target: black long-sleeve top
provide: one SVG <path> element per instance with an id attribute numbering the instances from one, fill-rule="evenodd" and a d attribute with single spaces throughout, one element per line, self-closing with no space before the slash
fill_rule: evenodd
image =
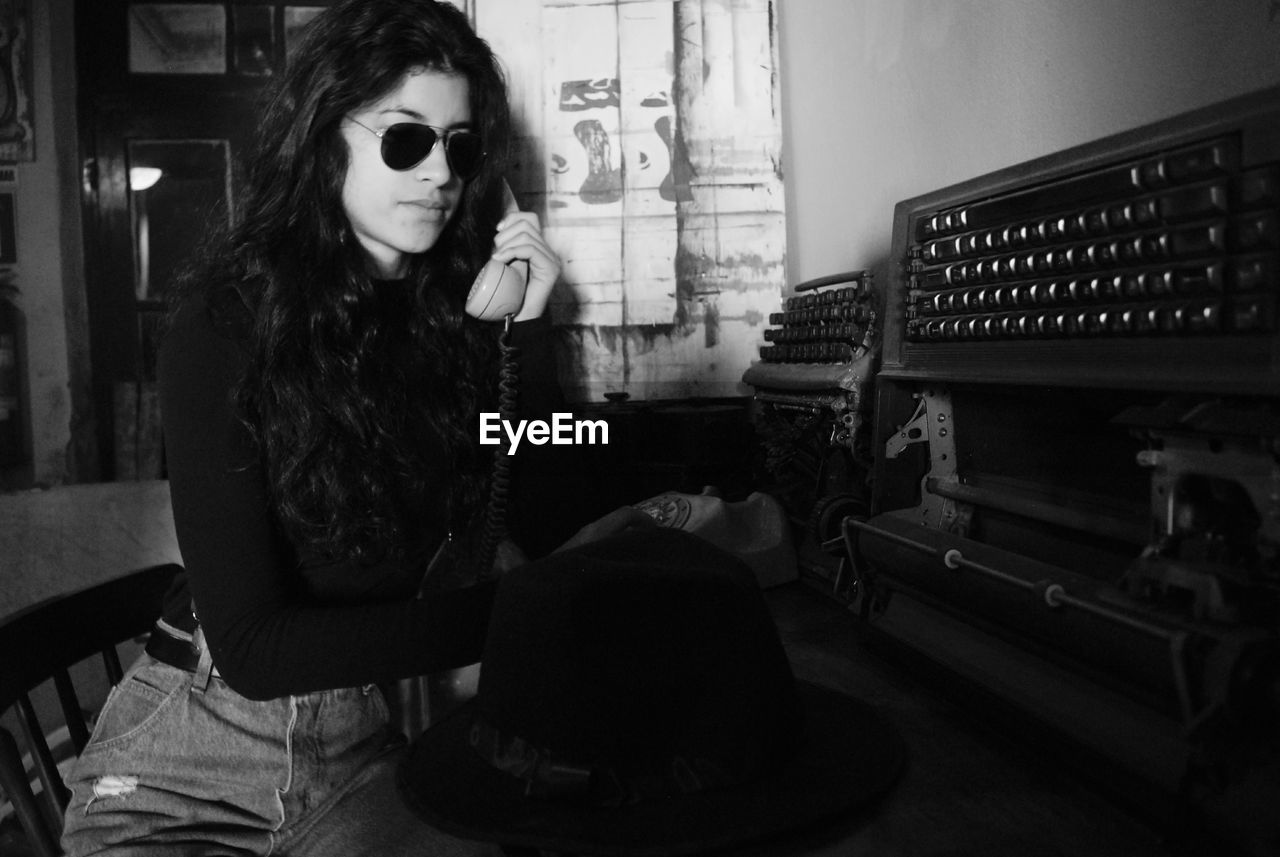
<path id="1" fill-rule="evenodd" d="M 257 447 L 235 410 L 232 393 L 249 359 L 248 345 L 234 326 L 218 323 L 198 295 L 179 309 L 161 348 L 158 368 L 167 461 L 176 531 L 186 573 L 185 585 L 172 591 L 164 612 L 167 622 L 192 631 L 192 602 L 219 673 L 231 687 L 247 697 L 257 699 L 389 681 L 478 661 L 494 590 L 492 583 L 415 598 L 431 551 L 416 551 L 374 563 L 311 560 L 286 542 L 270 510 L 266 477 Z M 520 415 L 550 413 L 560 402 L 548 323 L 542 319 L 512 325 L 512 344 L 520 349 Z M 444 522 L 436 522 L 424 544 L 444 534 Z"/>

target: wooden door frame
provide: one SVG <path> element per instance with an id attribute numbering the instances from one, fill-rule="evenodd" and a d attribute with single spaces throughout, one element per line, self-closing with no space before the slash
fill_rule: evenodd
<path id="1" fill-rule="evenodd" d="M 72 444 L 78 449 L 78 481 L 108 481 L 115 478 L 113 408 L 113 388 L 118 382 L 143 381 L 134 281 L 127 173 L 127 142 L 131 137 L 229 139 L 232 188 L 238 186 L 242 168 L 240 160 L 252 137 L 258 104 L 272 77 L 239 75 L 232 71 L 233 38 L 228 38 L 226 74 L 136 74 L 128 72 L 128 0 L 75 0 L 78 141 L 81 169 L 81 205 L 89 362 L 88 414 L 73 415 Z M 275 76 L 283 70 L 283 11 L 285 6 L 325 6 L 331 0 L 224 0 L 231 34 L 230 9 L 237 6 L 272 6 L 278 53 L 272 64 Z M 218 134 L 208 132 L 222 123 Z M 168 3 L 194 0 L 164 0 Z"/>

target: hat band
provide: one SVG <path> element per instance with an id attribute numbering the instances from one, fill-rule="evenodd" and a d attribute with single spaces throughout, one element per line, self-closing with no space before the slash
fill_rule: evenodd
<path id="1" fill-rule="evenodd" d="M 606 806 L 619 806 L 664 800 L 674 797 L 740 785 L 741 779 L 710 760 L 673 755 L 652 769 L 652 773 L 620 775 L 613 767 L 581 765 L 545 748 L 537 747 L 520 737 L 497 729 L 481 718 L 475 718 L 469 732 L 469 743 L 478 755 L 492 767 L 523 781 L 525 797 Z"/>

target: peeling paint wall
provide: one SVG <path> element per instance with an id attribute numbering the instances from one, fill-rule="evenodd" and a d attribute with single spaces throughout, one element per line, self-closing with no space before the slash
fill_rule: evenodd
<path id="1" fill-rule="evenodd" d="M 565 272 L 550 305 L 561 349 L 562 382 L 571 399 L 599 400 L 605 392 L 625 392 L 642 399 L 745 394 L 740 378 L 757 355 L 765 318 L 778 308 L 784 282 L 786 229 L 781 169 L 781 124 L 778 103 L 775 9 L 770 0 L 475 0 L 476 25 L 507 66 L 521 155 L 510 181 L 523 207 L 541 214 L 550 241 L 562 257 Z"/>

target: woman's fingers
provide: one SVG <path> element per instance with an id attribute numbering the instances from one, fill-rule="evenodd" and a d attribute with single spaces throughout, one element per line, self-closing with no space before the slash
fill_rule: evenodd
<path id="1" fill-rule="evenodd" d="M 537 215 L 531 212 L 512 212 L 500 221 L 495 240 L 494 258 L 503 262 L 523 260 L 529 264 L 525 301 L 514 320 L 521 321 L 541 316 L 561 270 L 560 260 L 548 243 L 542 231 Z"/>
<path id="2" fill-rule="evenodd" d="M 584 526 L 573 536 L 553 552 L 566 550 L 635 528 L 658 526 L 651 516 L 630 506 L 623 506 Z"/>

